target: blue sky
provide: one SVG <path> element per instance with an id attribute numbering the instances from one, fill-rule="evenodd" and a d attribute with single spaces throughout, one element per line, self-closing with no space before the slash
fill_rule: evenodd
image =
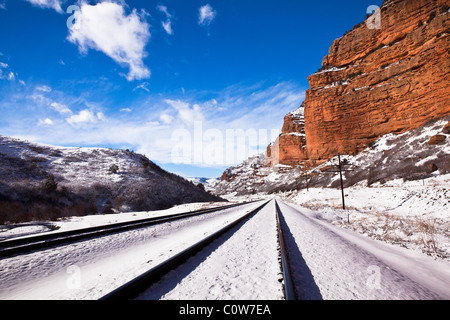
<path id="1" fill-rule="evenodd" d="M 300 106 L 308 86 L 307 77 L 318 70 L 333 40 L 342 36 L 344 32 L 365 19 L 369 5 L 382 5 L 380 0 L 337 1 L 249 0 L 149 0 L 0 0 L 0 134 L 42 143 L 64 146 L 92 146 L 128 149 L 144 154 L 165 169 L 187 177 L 196 176 L 217 177 L 226 167 L 239 163 L 248 156 L 263 151 L 279 132 L 285 115 Z"/>

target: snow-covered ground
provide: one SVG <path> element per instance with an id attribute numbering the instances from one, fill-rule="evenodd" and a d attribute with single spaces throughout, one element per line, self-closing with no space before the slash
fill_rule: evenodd
<path id="1" fill-rule="evenodd" d="M 140 295 L 137 299 L 148 300 L 162 299 L 167 300 L 276 300 L 283 299 L 282 284 L 278 281 L 280 277 L 280 266 L 278 262 L 277 238 L 274 201 L 272 201 L 246 223 L 239 228 L 229 239 L 221 239 L 213 243 L 200 253 L 187 261 L 184 265 L 169 273 L 159 282 Z"/>
<path id="2" fill-rule="evenodd" d="M 192 203 L 175 206 L 169 209 L 163 210 L 144 212 L 131 212 L 116 214 L 101 214 L 78 217 L 78 216 L 63 218 L 50 222 L 43 222 L 35 221 L 27 223 L 0 225 L 0 241 L 22 237 L 31 236 L 48 232 L 54 233 L 93 227 L 124 222 L 144 219 L 198 210 L 223 206 L 229 205 L 231 203 L 221 202 L 222 203 L 215 202 L 203 203 Z"/>
<path id="3" fill-rule="evenodd" d="M 340 228 L 317 216 L 315 211 L 295 205 L 290 205 L 280 202 L 279 204 L 288 229 L 287 245 L 293 271 L 293 279 L 299 298 L 306 299 L 361 300 L 395 300 L 450 299 L 450 263 L 442 260 L 438 261 L 426 255 L 371 239 L 347 229 Z"/>
<path id="4" fill-rule="evenodd" d="M 345 228 L 351 229 L 375 239 L 407 248 L 420 251 L 439 259 L 450 261 L 450 175 L 443 175 L 438 177 L 415 181 L 406 182 L 395 180 L 382 184 L 377 184 L 370 187 L 358 185 L 345 189 L 345 200 L 346 210 L 342 210 L 342 197 L 340 189 L 320 188 L 283 193 L 278 195 L 289 202 L 296 204 L 314 211 L 316 216 Z"/>
<path id="5" fill-rule="evenodd" d="M 338 198 L 325 190 L 310 190 L 311 194 L 319 195 L 324 193 L 333 198 L 336 203 L 326 207 L 317 203 L 317 208 L 306 208 L 293 202 L 301 194 L 291 195 L 289 202 L 279 201 L 293 275 L 299 297 L 303 299 L 450 299 L 450 261 L 437 257 L 432 257 L 418 250 L 413 250 L 369 238 L 336 222 L 340 212 Z M 261 202 L 247 205 L 243 208 L 232 208 L 212 214 L 109 236 L 0 260 L 0 299 L 97 299 L 189 246 L 258 206 Z M 275 218 L 275 208 L 274 200 L 248 221 L 223 238 L 217 240 L 140 296 L 140 299 L 234 299 L 277 300 L 282 298 Z M 72 227 L 93 225 L 93 221 L 83 217 L 73 223 Z M 399 210 L 394 200 L 393 208 Z M 151 213 L 135 213 L 143 216 Z M 349 206 L 352 206 L 349 192 Z M 357 217 L 352 215 L 351 221 Z"/>
<path id="6" fill-rule="evenodd" d="M 236 196 L 235 192 L 222 197 L 234 201 L 247 201 L 276 196 L 288 202 L 313 211 L 317 217 L 344 228 L 351 229 L 374 239 L 398 246 L 422 252 L 437 259 L 442 259 L 450 261 L 450 174 L 414 181 L 392 180 L 382 184 L 378 183 L 369 186 L 363 183 L 344 189 L 344 198 L 346 210 L 343 210 L 342 201 L 342 194 L 340 188 L 311 188 L 298 191 L 281 192 L 273 195 L 263 193 L 241 196 Z"/>
<path id="7" fill-rule="evenodd" d="M 139 275 L 226 225 L 260 205 L 260 203 L 251 203 L 242 207 L 226 209 L 212 214 L 198 216 L 160 225 L 129 231 L 58 247 L 35 252 L 25 255 L 18 255 L 0 260 L 0 299 L 97 299 Z"/>

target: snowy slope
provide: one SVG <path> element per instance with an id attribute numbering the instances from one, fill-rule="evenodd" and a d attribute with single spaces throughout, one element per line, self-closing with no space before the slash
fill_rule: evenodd
<path id="1" fill-rule="evenodd" d="M 32 220 L 48 220 L 63 216 L 70 216 L 101 212 L 101 213 L 124 212 L 169 208 L 174 205 L 192 202 L 215 201 L 220 200 L 184 179 L 163 170 L 144 156 L 127 150 L 118 150 L 99 148 L 64 148 L 32 143 L 16 139 L 0 136 L 0 223 L 9 221 L 16 222 Z"/>
<path id="2" fill-rule="evenodd" d="M 206 191 L 210 191 L 214 190 L 215 185 L 221 180 L 218 178 L 214 178 L 194 177 L 189 177 L 185 179 L 191 182 L 195 185 L 201 184 L 204 186 Z"/>

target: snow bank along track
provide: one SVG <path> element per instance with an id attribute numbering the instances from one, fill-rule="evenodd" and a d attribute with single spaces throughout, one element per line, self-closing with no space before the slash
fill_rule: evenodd
<path id="1" fill-rule="evenodd" d="M 266 201 L 261 205 L 247 213 L 243 216 L 229 224 L 213 234 L 207 237 L 181 252 L 158 265 L 106 295 L 99 299 L 102 300 L 129 300 L 135 298 L 146 289 L 161 279 L 161 277 L 182 264 L 189 258 L 194 255 L 239 224 L 247 220 L 271 201 Z"/>
<path id="2" fill-rule="evenodd" d="M 2 241 L 0 244 L 0 258 L 10 257 L 14 255 L 27 253 L 32 251 L 88 239 L 106 235 L 150 226 L 186 218 L 215 212 L 226 209 L 248 204 L 249 203 L 239 203 L 230 205 L 181 213 L 165 216 L 112 224 L 62 232 L 52 232 L 41 235 Z"/>

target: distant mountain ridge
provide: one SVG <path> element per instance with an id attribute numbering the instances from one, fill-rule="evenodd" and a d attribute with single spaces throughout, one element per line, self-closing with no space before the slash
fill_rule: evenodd
<path id="1" fill-rule="evenodd" d="M 106 213 L 155 210 L 168 208 L 179 204 L 197 202 L 224 201 L 183 178 L 164 170 L 142 155 L 129 151 L 99 148 L 68 148 L 43 145 L 6 137 L 0 135 L 0 222 L 55 218 L 63 216 L 82 215 L 90 213 Z"/>
<path id="2" fill-rule="evenodd" d="M 209 191 L 213 189 L 216 183 L 217 184 L 220 180 L 220 178 L 216 178 L 196 177 L 189 177 L 185 179 L 196 185 L 201 184 L 203 185 L 206 191 Z"/>

